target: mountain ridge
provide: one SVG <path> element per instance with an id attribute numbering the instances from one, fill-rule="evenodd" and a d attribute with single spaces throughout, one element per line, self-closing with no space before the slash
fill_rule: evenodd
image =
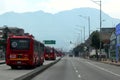
<path id="1" fill-rule="evenodd" d="M 88 36 L 88 23 L 87 19 L 85 19 L 79 16 L 80 15 L 88 17 L 89 15 L 90 19 L 91 30 L 97 30 L 95 29 L 99 28 L 99 10 L 98 10 L 94 8 L 77 8 L 75 9 L 69 10 L 60 12 L 55 14 L 47 13 L 40 10 L 40 11 L 31 12 L 21 13 L 12 12 L 8 12 L 4 14 L 0 15 L 0 26 L 6 25 L 11 27 L 12 26 L 19 27 L 25 29 L 25 32 L 28 32 L 34 35 L 35 37 L 36 38 L 41 41 L 46 40 L 56 40 L 56 44 L 57 43 L 55 46 L 63 47 L 64 46 L 65 48 L 65 45 L 69 47 L 69 45 L 72 45 L 69 42 L 71 41 L 76 42 L 76 39 L 78 39 L 78 33 L 79 31 L 75 29 L 76 27 L 78 28 L 76 25 L 85 26 L 86 40 Z M 107 14 L 103 12 L 102 13 L 102 20 L 106 20 L 102 22 L 102 27 L 108 26 L 109 27 L 116 27 L 112 25 L 114 24 L 117 24 L 119 21 L 119 19 L 116 19 L 111 17 Z M 83 29 L 82 27 L 78 27 L 83 30 Z M 81 40 L 80 38 L 79 41 Z"/>

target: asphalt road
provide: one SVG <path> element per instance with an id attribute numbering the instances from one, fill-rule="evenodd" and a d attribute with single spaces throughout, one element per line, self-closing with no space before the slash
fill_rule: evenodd
<path id="1" fill-rule="evenodd" d="M 120 67 L 108 64 L 106 64 L 98 62 L 88 60 L 79 58 L 66 57 L 65 56 L 62 60 L 46 70 L 32 79 L 33 80 L 120 80 Z"/>

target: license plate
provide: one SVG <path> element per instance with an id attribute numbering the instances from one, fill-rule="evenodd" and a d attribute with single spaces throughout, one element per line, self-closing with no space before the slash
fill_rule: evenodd
<path id="1" fill-rule="evenodd" d="M 10 55 L 10 58 L 16 58 L 16 55 L 12 54 L 14 55 Z"/>
<path id="2" fill-rule="evenodd" d="M 21 61 L 17 61 L 17 64 L 21 64 Z"/>

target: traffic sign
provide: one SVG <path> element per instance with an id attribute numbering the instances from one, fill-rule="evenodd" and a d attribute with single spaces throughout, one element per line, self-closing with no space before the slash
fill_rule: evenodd
<path id="1" fill-rule="evenodd" d="M 44 42 L 43 40 L 44 44 L 56 44 L 56 41 L 54 40 L 44 40 Z"/>

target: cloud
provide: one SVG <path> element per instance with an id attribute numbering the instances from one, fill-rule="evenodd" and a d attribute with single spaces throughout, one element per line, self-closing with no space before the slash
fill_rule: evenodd
<path id="1" fill-rule="evenodd" d="M 5 11 L 5 4 L 4 0 L 0 0 L 0 13 L 4 13 Z"/>
<path id="2" fill-rule="evenodd" d="M 5 0 L 2 3 L 4 2 L 4 5 L 3 6 L 6 6 L 4 7 L 4 12 L 14 11 L 14 12 L 29 12 L 29 11 L 31 12 L 31 11 L 43 10 L 44 11 L 44 9 L 45 9 L 50 6 L 45 5 L 45 4 L 49 4 L 49 2 L 50 0 Z M 38 3 L 40 3 L 41 6 L 38 6 Z M 1 1 L 0 1 L 1 2 Z M 41 4 L 42 4 L 42 5 Z M 2 7 L 3 8 L 3 7 Z M 45 7 L 46 7 L 46 8 Z"/>
<path id="3" fill-rule="evenodd" d="M 27 11 L 28 8 L 28 4 L 26 0 L 4 0 L 6 9 L 6 11 L 12 11 L 19 12 L 23 12 Z"/>
<path id="4" fill-rule="evenodd" d="M 37 4 L 37 6 L 46 12 L 56 13 L 57 12 L 65 10 L 70 10 L 75 8 L 86 7 L 92 7 L 96 6 L 94 3 L 88 0 L 51 0 L 48 2 L 41 2 Z"/>
<path id="5" fill-rule="evenodd" d="M 7 11 L 22 12 L 28 12 L 42 10 L 46 12 L 52 13 L 56 13 L 61 11 L 74 9 L 75 8 L 86 7 L 90 7 L 99 9 L 99 5 L 96 4 L 90 0 L 0 0 L 0 5 L 1 5 L 0 9 L 0 13 L 9 12 Z M 117 1 L 111 0 L 102 0 L 102 11 L 106 12 L 107 13 L 113 17 L 120 17 L 119 13 L 120 14 L 119 8 L 120 0 L 115 0 Z"/>
<path id="6" fill-rule="evenodd" d="M 46 12 L 55 13 L 65 10 L 70 10 L 76 8 L 84 7 L 97 6 L 89 0 L 4 0 L 5 4 L 5 11 L 11 11 L 20 12 L 24 12 L 33 11 L 42 10 Z"/>
<path id="7" fill-rule="evenodd" d="M 120 5 L 120 0 L 115 0 L 117 1 L 110 0 L 110 1 L 103 5 L 102 7 L 103 11 L 109 14 L 110 14 L 110 16 L 118 18 L 119 17 L 120 19 L 120 14 L 119 16 L 120 12 L 120 9 L 119 11 Z"/>

